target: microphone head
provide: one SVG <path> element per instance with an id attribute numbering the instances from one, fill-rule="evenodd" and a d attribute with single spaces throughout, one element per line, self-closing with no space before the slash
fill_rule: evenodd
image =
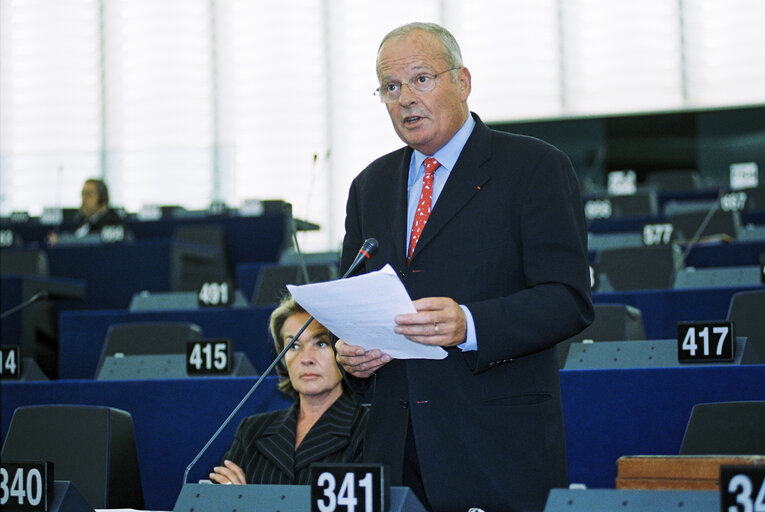
<path id="1" fill-rule="evenodd" d="M 365 240 L 360 251 L 366 253 L 367 257 L 371 256 L 372 253 L 379 247 L 379 243 L 376 238 L 369 238 Z"/>

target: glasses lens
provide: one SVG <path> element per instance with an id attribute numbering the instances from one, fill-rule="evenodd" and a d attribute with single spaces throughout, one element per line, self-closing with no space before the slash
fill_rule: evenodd
<path id="1" fill-rule="evenodd" d="M 430 92 L 434 88 L 435 84 L 435 77 L 431 75 L 425 75 L 423 74 L 416 77 L 410 82 L 413 88 L 418 92 L 423 93 Z"/>

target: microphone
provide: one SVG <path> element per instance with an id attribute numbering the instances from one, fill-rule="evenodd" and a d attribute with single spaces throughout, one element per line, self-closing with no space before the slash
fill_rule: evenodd
<path id="1" fill-rule="evenodd" d="M 351 273 L 359 266 L 362 261 L 369 258 L 374 251 L 379 247 L 379 242 L 374 238 L 368 238 L 363 244 L 354 260 L 351 264 L 348 270 L 342 277 L 343 278 L 347 277 Z"/>
<path id="2" fill-rule="evenodd" d="M 35 293 L 30 298 L 18 305 L 9 309 L 1 314 L 0 315 L 0 320 L 35 303 L 49 298 L 49 293 L 45 290 L 40 290 Z"/>
<path id="3" fill-rule="evenodd" d="M 265 378 L 281 360 L 284 356 L 291 348 L 314 319 L 311 315 L 289 342 L 285 346 L 246 394 L 190 463 L 187 467 L 184 473 L 183 484 L 187 483 L 189 472 L 220 434 L 260 385 Z M 374 251 L 378 248 L 379 244 L 375 238 L 370 238 L 365 241 L 355 259 L 349 268 L 341 278 L 345 278 L 354 271 L 364 260 L 369 258 Z"/>

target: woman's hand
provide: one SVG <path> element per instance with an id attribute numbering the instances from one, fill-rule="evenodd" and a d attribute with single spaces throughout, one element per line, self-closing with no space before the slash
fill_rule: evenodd
<path id="1" fill-rule="evenodd" d="M 247 483 L 244 471 L 236 464 L 228 460 L 224 460 L 224 466 L 216 466 L 213 471 L 215 471 L 209 475 L 212 481 L 219 484 L 232 484 L 243 485 Z"/>

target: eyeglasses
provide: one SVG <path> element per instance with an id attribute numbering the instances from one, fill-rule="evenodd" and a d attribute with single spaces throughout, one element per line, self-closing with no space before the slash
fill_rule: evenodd
<path id="1" fill-rule="evenodd" d="M 423 94 L 431 92 L 435 87 L 439 75 L 455 70 L 460 69 L 460 67 L 454 67 L 435 74 L 421 73 L 404 83 L 391 81 L 392 82 L 383 82 L 381 86 L 374 91 L 374 95 L 378 97 L 382 103 L 391 103 L 397 101 L 401 95 L 403 85 L 407 85 L 414 94 Z"/>

